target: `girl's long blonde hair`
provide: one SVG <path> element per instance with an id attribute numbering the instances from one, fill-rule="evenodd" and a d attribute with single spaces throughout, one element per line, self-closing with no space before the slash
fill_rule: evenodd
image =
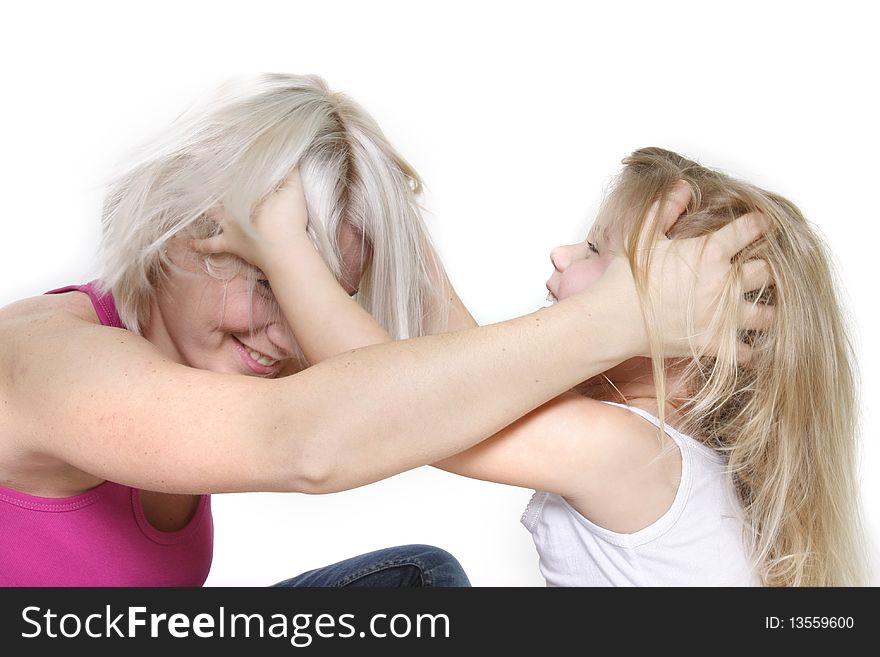
<path id="1" fill-rule="evenodd" d="M 645 147 L 623 160 L 624 166 L 599 214 L 597 229 L 616 232 L 626 249 L 641 295 L 649 332 L 655 330 L 647 298 L 645 257 L 661 229 L 648 218 L 653 202 L 663 203 L 676 180 L 685 180 L 693 189 L 693 201 L 667 235 L 672 239 L 709 234 L 747 212 L 760 212 L 770 221 L 765 235 L 735 256 L 733 273 L 715 308 L 712 330 L 719 352 L 711 357 L 696 352 L 683 368 L 684 394 L 667 400 L 683 418 L 677 428 L 725 454 L 745 512 L 747 540 L 752 549 L 755 567 L 768 586 L 834 586 L 866 583 L 857 478 L 857 387 L 853 352 L 825 243 L 793 204 L 780 196 L 706 168 L 667 150 Z M 773 305 L 772 325 L 763 331 L 739 332 L 737 320 L 743 298 L 752 303 Z M 741 267 L 748 259 L 763 259 L 768 265 L 773 283 L 752 294 L 744 287 Z M 651 354 L 659 399 L 667 398 L 663 354 L 655 347 Z M 750 343 L 753 351 L 748 365 L 737 363 L 737 341 Z"/>
<path id="2" fill-rule="evenodd" d="M 182 114 L 173 124 L 148 142 L 120 167 L 109 187 L 103 212 L 102 283 L 113 293 L 123 322 L 135 333 L 140 333 L 149 320 L 150 302 L 164 274 L 173 266 L 165 247 L 171 238 L 189 229 L 202 238 L 220 229 L 205 218 L 209 209 L 221 205 L 242 224 L 248 225 L 258 204 L 299 167 L 309 214 L 308 233 L 332 271 L 339 277 L 343 271 L 336 227 L 347 220 L 363 238 L 362 247 L 370 253 L 356 299 L 396 339 L 440 332 L 446 324 L 448 284 L 425 228 L 417 198 L 423 184 L 414 169 L 395 151 L 370 115 L 347 96 L 331 91 L 318 76 L 263 74 L 230 80 Z M 208 272 L 229 271 L 229 267 L 211 266 L 221 258 L 207 257 Z M 249 271 L 249 283 L 252 290 L 256 274 Z"/>

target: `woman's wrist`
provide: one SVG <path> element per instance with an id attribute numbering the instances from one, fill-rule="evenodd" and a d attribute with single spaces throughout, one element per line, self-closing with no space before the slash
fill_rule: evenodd
<path id="1" fill-rule="evenodd" d="M 589 288 L 589 292 L 596 297 L 589 298 L 590 307 L 587 312 L 604 312 L 605 321 L 614 328 L 617 338 L 616 343 L 624 360 L 632 357 L 648 355 L 650 352 L 642 305 L 628 260 L 623 257 L 617 257 L 611 263 L 601 278 Z"/>
<path id="2" fill-rule="evenodd" d="M 566 298 L 539 312 L 546 312 L 571 326 L 571 343 L 565 347 L 571 351 L 571 356 L 584 364 L 585 370 L 595 374 L 598 361 L 610 368 L 630 358 L 649 354 L 647 335 L 635 288 L 627 289 L 624 281 L 619 283 L 610 279 L 600 281 L 585 290 Z"/>

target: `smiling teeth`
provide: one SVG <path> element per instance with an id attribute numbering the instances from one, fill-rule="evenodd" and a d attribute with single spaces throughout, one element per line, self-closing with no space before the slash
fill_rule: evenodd
<path id="1" fill-rule="evenodd" d="M 259 352 L 254 350 L 248 350 L 250 357 L 255 361 L 264 366 L 269 367 L 273 365 L 279 361 L 274 360 Z"/>
<path id="2" fill-rule="evenodd" d="M 545 300 L 551 303 L 556 303 L 557 299 L 553 293 L 549 292 Z"/>

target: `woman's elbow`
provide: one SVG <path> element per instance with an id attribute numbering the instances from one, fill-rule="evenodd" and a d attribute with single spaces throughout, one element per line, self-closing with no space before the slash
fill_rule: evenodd
<path id="1" fill-rule="evenodd" d="M 322 450 L 303 450 L 296 454 L 281 455 L 277 453 L 268 453 L 258 476 L 263 481 L 262 490 L 282 492 L 295 492 L 314 495 L 336 492 L 345 489 L 340 487 L 339 467 L 338 459 Z"/>

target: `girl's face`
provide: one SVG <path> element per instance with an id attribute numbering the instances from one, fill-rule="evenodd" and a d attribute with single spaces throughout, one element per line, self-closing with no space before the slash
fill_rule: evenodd
<path id="1" fill-rule="evenodd" d="M 611 261 L 610 253 L 604 252 L 601 245 L 591 237 L 580 243 L 556 247 L 551 251 L 550 258 L 555 270 L 546 284 L 547 288 L 553 297 L 558 300 L 572 295 L 590 286 L 603 275 Z"/>
<path id="2" fill-rule="evenodd" d="M 215 279 L 205 271 L 200 257 L 186 247 L 184 240 L 172 240 L 168 247 L 169 255 L 178 268 L 170 273 L 152 302 L 150 321 L 143 335 L 174 361 L 196 368 L 222 373 L 240 374 L 270 378 L 278 375 L 292 359 L 299 363 L 306 362 L 291 330 L 274 298 L 267 280 L 258 281 L 252 295 L 248 294 L 245 271 L 227 280 Z M 339 239 L 343 268 L 342 285 L 350 295 L 356 291 L 361 279 L 366 258 L 361 257 L 360 240 L 348 234 L 349 228 L 340 228 Z"/>

